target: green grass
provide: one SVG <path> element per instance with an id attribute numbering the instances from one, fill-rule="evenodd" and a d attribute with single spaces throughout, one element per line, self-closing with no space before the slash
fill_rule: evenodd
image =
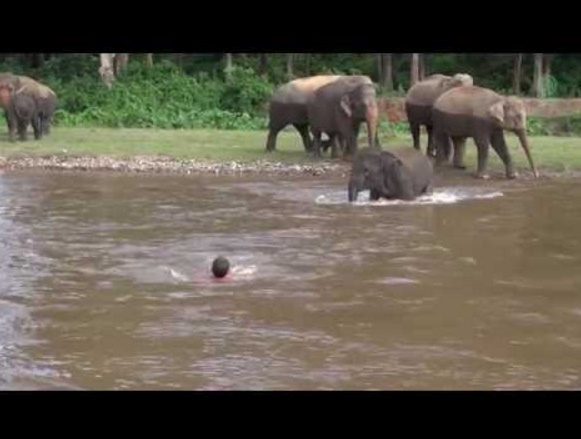
<path id="1" fill-rule="evenodd" d="M 233 160 L 242 162 L 264 159 L 289 163 L 305 163 L 313 160 L 305 155 L 299 134 L 293 129 L 280 133 L 277 144 L 277 151 L 269 156 L 264 151 L 267 131 L 195 130 L 121 129 L 97 128 L 70 128 L 56 127 L 50 136 L 38 141 L 30 140 L 26 142 L 8 143 L 5 126 L 0 131 L 0 156 L 8 157 L 21 156 L 47 156 L 51 155 L 70 156 L 96 156 L 103 155 L 124 158 L 140 155 L 153 156 L 166 156 L 179 159 L 195 158 L 216 161 L 226 161 Z M 581 170 L 581 138 L 569 137 L 531 136 L 529 140 L 536 165 L 540 170 L 563 171 Z M 518 143 L 518 139 L 512 134 L 507 133 L 506 137 L 516 168 L 527 169 L 528 165 L 524 153 Z M 395 137 L 381 136 L 382 146 L 411 145 L 410 135 L 399 134 Z M 470 139 L 467 143 L 466 162 L 469 171 L 475 170 L 476 149 Z M 489 155 L 490 170 L 502 170 L 502 163 L 491 148 Z M 365 145 L 364 129 L 359 144 Z M 423 134 L 422 143 L 424 149 L 427 138 Z"/>

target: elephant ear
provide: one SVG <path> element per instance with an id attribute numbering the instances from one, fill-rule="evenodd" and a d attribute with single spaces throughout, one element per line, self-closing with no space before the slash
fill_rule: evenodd
<path id="1" fill-rule="evenodd" d="M 349 96 L 345 95 L 341 98 L 340 103 L 340 107 L 345 114 L 349 117 L 353 116 L 352 115 L 351 104 L 351 100 Z"/>
<path id="2" fill-rule="evenodd" d="M 502 125 L 504 122 L 505 117 L 504 110 L 504 102 L 502 101 L 498 101 L 498 102 L 492 105 L 488 110 L 488 115 L 495 121 Z"/>
<path id="3" fill-rule="evenodd" d="M 386 186 L 389 192 L 392 197 L 407 200 L 414 200 L 413 183 L 412 179 L 402 161 L 398 158 L 395 157 L 386 161 L 384 172 L 385 172 Z"/>

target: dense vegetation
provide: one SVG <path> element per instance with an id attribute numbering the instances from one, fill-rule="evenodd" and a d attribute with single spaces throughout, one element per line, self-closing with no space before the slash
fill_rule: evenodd
<path id="1" fill-rule="evenodd" d="M 34 58 L 37 62 L 30 62 L 30 55 L 4 54 L 0 56 L 0 71 L 9 71 L 34 77 L 49 85 L 59 96 L 60 104 L 55 123 L 61 126 L 137 127 L 176 128 L 264 129 L 266 125 L 266 105 L 274 87 L 290 78 L 320 73 L 366 74 L 381 84 L 380 93 L 387 95 L 403 95 L 410 84 L 410 54 L 392 54 L 390 86 L 386 87 L 385 75 L 375 54 L 295 54 L 290 65 L 288 54 L 234 54 L 232 68 L 225 71 L 224 54 L 153 54 L 153 66 L 148 66 L 142 54 L 131 55 L 127 67 L 120 73 L 111 89 L 105 87 L 98 73 L 99 63 L 98 54 L 61 54 Z M 423 54 L 422 61 L 424 74 L 465 72 L 472 74 L 478 83 L 504 93 L 512 93 L 515 86 L 515 54 Z M 572 54 L 552 55 L 542 77 L 545 97 L 576 97 L 581 95 L 581 76 L 575 72 L 581 71 L 581 58 Z M 524 54 L 518 80 L 521 94 L 532 95 L 534 66 L 533 55 Z M 549 130 L 548 126 L 533 120 L 530 130 L 539 133 Z M 574 117 L 560 123 L 573 128 L 580 124 Z M 385 122 L 383 128 L 391 130 L 407 129 L 405 124 L 387 127 Z"/>

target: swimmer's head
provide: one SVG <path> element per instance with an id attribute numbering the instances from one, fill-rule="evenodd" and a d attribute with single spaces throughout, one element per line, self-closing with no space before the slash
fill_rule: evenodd
<path id="1" fill-rule="evenodd" d="M 218 278 L 222 278 L 227 275 L 230 267 L 230 263 L 225 257 L 219 256 L 213 261 L 211 270 L 214 276 Z"/>

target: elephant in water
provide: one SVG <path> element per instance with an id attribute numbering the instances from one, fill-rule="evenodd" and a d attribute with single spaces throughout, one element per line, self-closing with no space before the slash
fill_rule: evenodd
<path id="1" fill-rule="evenodd" d="M 388 150 L 383 150 L 376 148 L 362 148 L 355 156 L 353 160 L 350 179 L 348 185 L 348 200 L 352 202 L 357 200 L 358 193 L 364 190 L 370 190 L 370 200 L 374 201 L 380 198 L 393 199 L 412 200 L 423 194 L 432 193 L 433 167 L 430 158 L 414 148 L 401 147 Z"/>
<path id="2" fill-rule="evenodd" d="M 440 74 L 435 74 L 428 77 L 412 86 L 408 91 L 405 98 L 405 109 L 413 140 L 413 147 L 420 150 L 420 130 L 422 125 L 426 126 L 428 137 L 427 155 L 434 156 L 435 152 L 432 135 L 432 107 L 436 99 L 445 92 L 455 87 L 473 85 L 473 79 L 470 75 L 457 73 L 453 77 Z"/>
<path id="3" fill-rule="evenodd" d="M 296 79 L 286 83 L 277 88 L 273 94 L 269 107 L 269 131 L 266 146 L 266 152 L 273 152 L 276 148 L 276 139 L 279 132 L 288 125 L 293 125 L 299 132 L 301 136 L 305 150 L 309 152 L 312 148 L 311 140 L 308 132 L 309 123 L 307 113 L 307 102 L 312 93 L 320 87 L 336 80 L 344 76 L 338 75 L 320 75 L 309 77 Z"/>
<path id="4" fill-rule="evenodd" d="M 503 130 L 513 131 L 518 137 L 528 160 L 534 176 L 538 176 L 531 153 L 526 133 L 526 111 L 523 101 L 515 96 L 503 96 L 489 89 L 476 86 L 462 86 L 450 90 L 441 95 L 435 102 L 433 108 L 434 140 L 437 154 L 436 165 L 449 160 L 451 139 L 454 147 L 454 158 L 453 163 L 456 168 L 465 169 L 463 158 L 466 139 L 472 137 L 477 147 L 478 157 L 477 178 L 488 178 L 486 171 L 490 144 L 505 165 L 507 178 L 515 178 L 512 160 L 506 143 Z"/>
<path id="5" fill-rule="evenodd" d="M 345 143 L 344 157 L 354 154 L 357 149 L 357 139 L 361 123 L 366 122 L 368 131 L 368 147 L 378 146 L 378 135 L 377 131 L 379 119 L 379 111 L 377 102 L 375 86 L 369 77 L 361 75 L 355 75 L 342 78 L 319 88 L 309 99 L 307 107 L 310 127 L 313 135 L 313 152 L 316 157 L 320 157 L 321 139 L 322 133 L 326 133 L 329 137 L 333 150 L 332 157 L 336 156 L 336 142 Z"/>

